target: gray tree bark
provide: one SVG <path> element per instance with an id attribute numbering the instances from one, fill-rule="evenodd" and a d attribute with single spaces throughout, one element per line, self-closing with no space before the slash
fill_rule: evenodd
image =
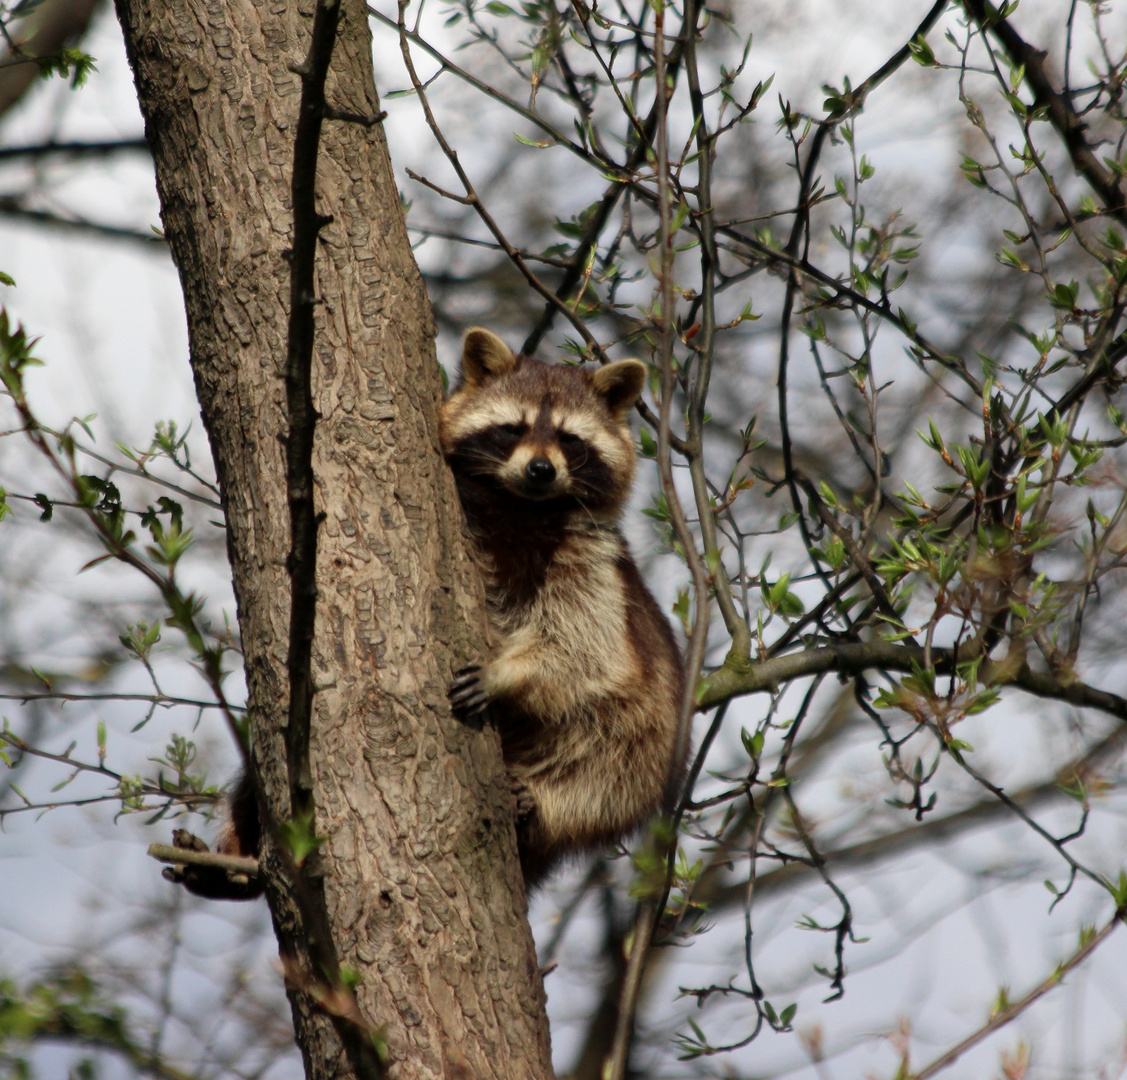
<path id="1" fill-rule="evenodd" d="M 371 1031 L 384 1030 L 392 1077 L 551 1077 L 547 1026 L 516 856 L 509 794 L 494 731 L 470 732 L 451 718 L 444 694 L 452 670 L 478 656 L 485 642 L 480 591 L 464 547 L 456 495 L 437 448 L 436 413 L 441 394 L 429 305 L 410 250 L 382 127 L 326 120 L 318 165 L 318 211 L 333 218 L 319 239 L 313 394 L 319 414 L 313 460 L 319 531 L 311 768 L 316 810 L 318 895 L 339 963 L 358 972 L 357 1005 Z M 306 57 L 313 5 L 246 0 L 116 0 L 156 166 L 163 221 L 185 293 L 193 373 L 222 488 L 249 692 L 254 758 L 265 802 L 276 821 L 290 817 L 286 754 L 289 523 L 284 469 L 285 395 L 280 369 L 286 355 L 292 142 L 301 82 L 292 69 Z M 321 975 L 309 967 L 309 935 L 277 851 L 268 838 L 263 860 L 267 892 L 287 972 L 296 1031 L 309 1077 L 348 1077 L 352 1069 L 314 990 Z M 364 4 L 346 0 L 326 91 L 332 108 L 359 116 L 379 113 Z"/>

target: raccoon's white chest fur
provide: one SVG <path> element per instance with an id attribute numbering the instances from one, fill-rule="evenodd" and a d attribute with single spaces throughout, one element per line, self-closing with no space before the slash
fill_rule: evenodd
<path id="1" fill-rule="evenodd" d="M 539 589 L 525 598 L 505 587 L 503 574 L 489 573 L 486 584 L 491 623 L 503 656 L 537 656 L 537 675 L 523 688 L 522 703 L 547 723 L 567 723 L 582 719 L 583 705 L 628 685 L 637 667 L 627 624 L 627 601 L 617 563 L 625 554 L 618 530 L 592 526 L 568 532 L 546 569 Z"/>

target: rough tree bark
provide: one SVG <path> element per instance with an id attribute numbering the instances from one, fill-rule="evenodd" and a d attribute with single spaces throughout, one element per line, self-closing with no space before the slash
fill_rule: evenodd
<path id="1" fill-rule="evenodd" d="M 410 249 L 381 126 L 327 119 L 318 160 L 318 211 L 331 217 L 318 242 L 313 399 L 320 414 L 313 457 L 316 505 L 320 513 L 311 764 L 318 836 L 318 891 L 339 963 L 358 972 L 357 1005 L 371 1030 L 383 1029 L 393 1077 L 492 1077 L 530 1080 L 551 1075 L 542 991 L 524 907 L 507 791 L 495 733 L 467 731 L 451 718 L 444 694 L 452 669 L 472 659 L 482 645 L 481 595 L 464 549 L 455 491 L 437 450 L 436 413 L 441 391 L 429 307 Z M 290 183 L 301 64 L 309 46 L 314 4 L 255 0 L 116 0 L 156 166 L 163 220 L 185 293 L 193 371 L 223 493 L 249 692 L 255 766 L 266 805 L 278 822 L 290 817 L 286 754 L 289 523 L 284 468 L 286 319 L 289 295 Z M 280 859 L 268 841 L 263 860 L 268 896 L 287 970 L 296 1031 L 310 1078 L 352 1075 L 335 1030 L 315 998 L 320 974 L 309 967 L 309 935 Z M 378 114 L 364 3 L 345 0 L 327 88 L 329 106 L 358 117 Z"/>

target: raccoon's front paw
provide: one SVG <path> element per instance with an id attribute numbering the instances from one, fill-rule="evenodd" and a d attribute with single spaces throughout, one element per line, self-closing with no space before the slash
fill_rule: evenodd
<path id="1" fill-rule="evenodd" d="M 477 665 L 470 665 L 455 673 L 455 678 L 448 690 L 448 695 L 454 715 L 462 722 L 479 721 L 488 706 L 488 698 L 482 682 L 482 668 Z"/>

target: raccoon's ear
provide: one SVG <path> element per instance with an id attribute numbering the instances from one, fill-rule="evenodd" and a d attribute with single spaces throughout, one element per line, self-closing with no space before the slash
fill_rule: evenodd
<path id="1" fill-rule="evenodd" d="M 508 373 L 518 367 L 518 359 L 502 339 L 487 329 L 474 327 L 467 330 L 464 336 L 461 371 L 463 383 L 473 386 L 479 385 L 491 378 Z"/>
<path id="2" fill-rule="evenodd" d="M 647 374 L 647 367 L 641 361 L 630 359 L 609 364 L 598 369 L 592 373 L 592 381 L 595 391 L 603 397 L 616 419 L 622 419 L 638 398 L 643 390 Z"/>

